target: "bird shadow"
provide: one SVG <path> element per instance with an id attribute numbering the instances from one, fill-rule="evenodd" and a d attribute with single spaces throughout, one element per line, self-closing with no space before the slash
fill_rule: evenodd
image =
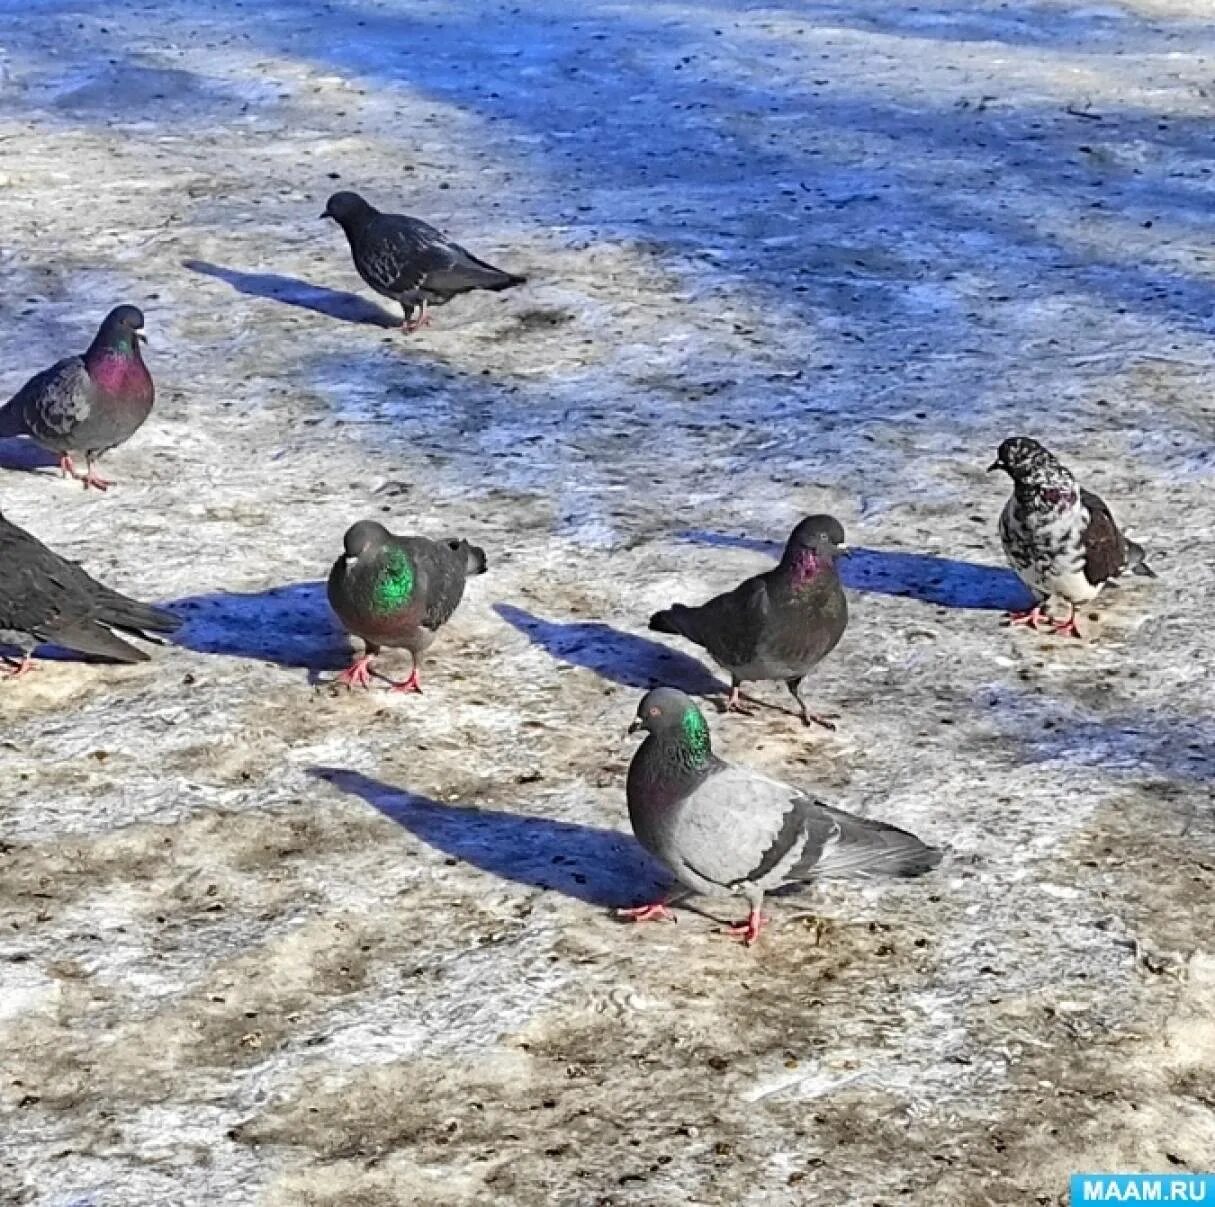
<path id="1" fill-rule="evenodd" d="M 286 667 L 308 668 L 313 682 L 320 671 L 341 669 L 349 659 L 349 639 L 328 605 L 325 583 L 317 581 L 283 585 L 252 593 L 219 592 L 182 598 L 166 605 L 183 617 L 184 625 L 175 636 L 175 643 L 196 652 L 250 658 Z"/>
<path id="2" fill-rule="evenodd" d="M 544 817 L 471 806 L 445 804 L 422 795 L 399 789 L 353 770 L 316 766 L 307 769 L 310 775 L 362 800 L 433 848 L 507 881 L 555 892 L 596 906 L 613 907 L 656 898 L 671 878 L 627 833 L 549 819 Z"/>
<path id="3" fill-rule="evenodd" d="M 380 306 L 360 295 L 319 286 L 297 278 L 271 273 L 248 273 L 198 260 L 184 260 L 182 265 L 191 271 L 223 281 L 242 294 L 259 297 L 321 314 L 347 322 L 389 329 L 399 329 L 402 322 Z"/>
<path id="4" fill-rule="evenodd" d="M 912 598 L 928 604 L 950 608 L 1002 611 L 1015 611 L 1034 606 L 1034 596 L 1011 569 L 962 561 L 925 554 L 852 547 L 848 555 L 839 561 L 840 577 L 845 587 L 860 592 Z M 783 549 L 783 544 L 746 537 L 694 530 L 680 533 L 680 539 L 698 544 L 754 550 L 778 559 Z"/>
<path id="5" fill-rule="evenodd" d="M 591 670 L 602 677 L 624 686 L 646 690 L 656 686 L 671 686 L 700 697 L 729 692 L 729 686 L 716 678 L 696 659 L 646 638 L 618 630 L 603 622 L 550 621 L 508 604 L 498 603 L 492 606 L 498 615 L 559 661 Z"/>
<path id="6" fill-rule="evenodd" d="M 25 472 L 38 472 L 57 467 L 59 462 L 58 457 L 31 440 L 21 437 L 0 439 L 0 469 L 4 469 Z"/>

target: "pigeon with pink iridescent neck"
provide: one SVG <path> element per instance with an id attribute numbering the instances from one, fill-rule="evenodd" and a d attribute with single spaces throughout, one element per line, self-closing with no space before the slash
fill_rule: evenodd
<path id="1" fill-rule="evenodd" d="M 0 437 L 27 436 L 58 455 L 61 472 L 82 482 L 85 488 L 107 489 L 112 483 L 97 474 L 94 464 L 102 454 L 128 440 L 145 423 L 154 403 L 154 384 L 139 350 L 145 318 L 137 307 L 122 304 L 107 314 L 87 352 L 61 360 L 29 380 L 0 410 Z M 78 473 L 73 459 L 84 456 L 85 473 Z"/>
<path id="2" fill-rule="evenodd" d="M 800 690 L 803 678 L 836 647 L 848 624 L 847 604 L 835 563 L 837 556 L 847 552 L 842 524 L 828 514 L 805 517 L 792 532 L 777 566 L 698 606 L 675 605 L 650 617 L 649 629 L 676 634 L 704 648 L 731 675 L 732 689 L 726 710 L 745 712 L 739 702 L 741 685 L 749 680 L 783 680 L 798 704 L 803 724 L 817 723 L 829 729 L 836 728 L 829 719 L 809 712 Z"/>

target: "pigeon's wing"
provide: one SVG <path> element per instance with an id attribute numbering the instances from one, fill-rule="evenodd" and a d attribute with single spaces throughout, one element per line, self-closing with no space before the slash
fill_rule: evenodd
<path id="1" fill-rule="evenodd" d="M 745 665 L 755 654 L 760 636 L 771 610 L 771 601 L 763 575 L 746 580 L 736 588 L 695 607 L 676 605 L 665 612 L 657 614 L 650 626 L 661 631 L 674 631 L 704 648 L 725 667 Z"/>
<path id="2" fill-rule="evenodd" d="M 807 840 L 797 861 L 791 869 L 789 879 L 864 878 L 879 876 L 912 876 L 927 871 L 940 861 L 940 853 L 906 831 L 884 822 L 859 817 L 805 797 L 800 807 L 806 824 Z"/>
<path id="3" fill-rule="evenodd" d="M 407 294 L 419 290 L 431 274 L 449 269 L 456 263 L 460 249 L 444 237 L 438 230 L 421 220 L 402 215 L 379 215 L 361 232 L 355 246 L 355 256 L 359 270 L 372 286 L 389 295 Z"/>
<path id="4" fill-rule="evenodd" d="M 125 661 L 145 660 L 146 655 L 109 631 L 109 626 L 142 636 L 145 630 L 170 633 L 181 624 L 178 617 L 135 601 L 93 580 L 80 566 L 59 556 L 31 535 L 0 517 L 0 564 L 5 569 L 0 576 L 0 628 L 26 632 L 42 640 L 53 641 L 68 648 Z"/>
<path id="5" fill-rule="evenodd" d="M 425 611 L 421 624 L 434 631 L 448 621 L 462 599 L 466 575 L 466 562 L 462 555 L 448 542 L 436 542 L 417 537 L 404 539 L 411 556 L 424 582 Z"/>
<path id="6" fill-rule="evenodd" d="M 1127 555 L 1126 543 L 1108 507 L 1100 497 L 1088 490 L 1080 490 L 1080 501 L 1089 513 L 1089 521 L 1083 533 L 1083 543 L 1085 554 L 1084 575 L 1091 584 L 1098 585 L 1121 574 L 1126 569 Z"/>
<path id="7" fill-rule="evenodd" d="M 36 437 L 66 437 L 90 416 L 93 404 L 94 390 L 82 357 L 76 356 L 64 359 L 30 379 L 13 398 L 5 409 L 12 408 L 14 415 L 19 415 L 26 431 Z"/>
<path id="8" fill-rule="evenodd" d="M 797 789 L 743 768 L 721 763 L 684 799 L 675 816 L 669 851 L 699 877 L 719 886 L 733 887 L 748 883 L 762 883 L 766 888 L 781 882 L 783 870 L 793 866 L 807 842 L 806 819 L 801 804 L 807 798 Z"/>
<path id="9" fill-rule="evenodd" d="M 445 240 L 445 246 L 452 254 L 452 260 L 428 272 L 424 284 L 426 289 L 441 295 L 452 295 L 475 289 L 499 290 L 522 282 L 523 278 L 505 272 L 474 256 L 459 244 Z"/>

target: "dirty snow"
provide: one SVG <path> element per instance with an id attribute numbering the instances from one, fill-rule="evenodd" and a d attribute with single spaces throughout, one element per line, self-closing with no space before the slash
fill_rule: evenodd
<path id="1" fill-rule="evenodd" d="M 1196 0 L 1070 6 L 1059 3 L 491 3 L 0 0 L 0 394 L 87 339 L 116 301 L 145 309 L 160 401 L 144 431 L 106 461 L 118 489 L 87 497 L 16 441 L 0 448 L 0 506 L 113 585 L 183 611 L 183 643 L 132 669 L 56 660 L 1 691 L 0 1203 L 47 1205 L 741 1204 L 1055 1204 L 1075 1168 L 1210 1168 L 1215 1153 L 1210 652 L 1213 328 L 1210 11 Z M 711 717 L 718 750 L 949 847 L 941 872 L 915 883 L 791 896 L 757 950 L 737 950 L 692 911 L 675 926 L 620 926 L 607 907 L 644 899 L 662 880 L 629 838 L 622 805 L 627 725 L 641 690 L 658 680 L 713 694 L 721 678 L 685 650 L 644 636 L 652 609 L 720 589 L 763 566 L 798 516 L 835 512 L 855 545 L 850 633 L 808 685 L 812 707 L 840 714 L 839 732 L 808 734 L 775 706 L 750 719 Z M 1002 564 L 994 527 L 1005 486 L 982 472 L 1001 437 L 1032 432 L 1064 455 L 1153 551 L 1161 579 L 1109 592 L 1089 642 L 1068 644 L 999 627 L 1021 590 Z M 319 586 L 348 523 L 364 515 L 485 545 L 492 565 L 434 648 L 421 698 L 334 694 L 326 684 L 348 655 Z M 532 283 L 437 310 L 433 329 L 407 339 L 353 273 L 340 233 L 316 217 L 338 186 L 433 220 Z"/>

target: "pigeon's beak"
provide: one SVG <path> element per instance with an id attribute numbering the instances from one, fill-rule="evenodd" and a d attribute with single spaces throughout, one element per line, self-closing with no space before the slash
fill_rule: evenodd
<path id="1" fill-rule="evenodd" d="M 635 717 L 629 725 L 627 729 L 627 734 L 631 735 L 637 732 L 642 726 L 642 721 L 640 717 Z"/>
<path id="2" fill-rule="evenodd" d="M 1003 468 L 1001 463 L 998 459 L 988 466 L 986 472 L 991 472 Z"/>
<path id="3" fill-rule="evenodd" d="M 330 219 L 331 220 L 333 219 L 333 215 L 329 211 L 325 211 L 318 217 L 322 220 Z"/>
<path id="4" fill-rule="evenodd" d="M 141 331 L 136 331 L 135 334 L 137 340 L 142 343 L 146 344 L 148 343 L 147 336 Z"/>
<path id="5" fill-rule="evenodd" d="M 842 543 L 836 546 L 836 556 L 843 557 L 849 557 L 853 551 L 852 547 L 846 544 Z"/>

